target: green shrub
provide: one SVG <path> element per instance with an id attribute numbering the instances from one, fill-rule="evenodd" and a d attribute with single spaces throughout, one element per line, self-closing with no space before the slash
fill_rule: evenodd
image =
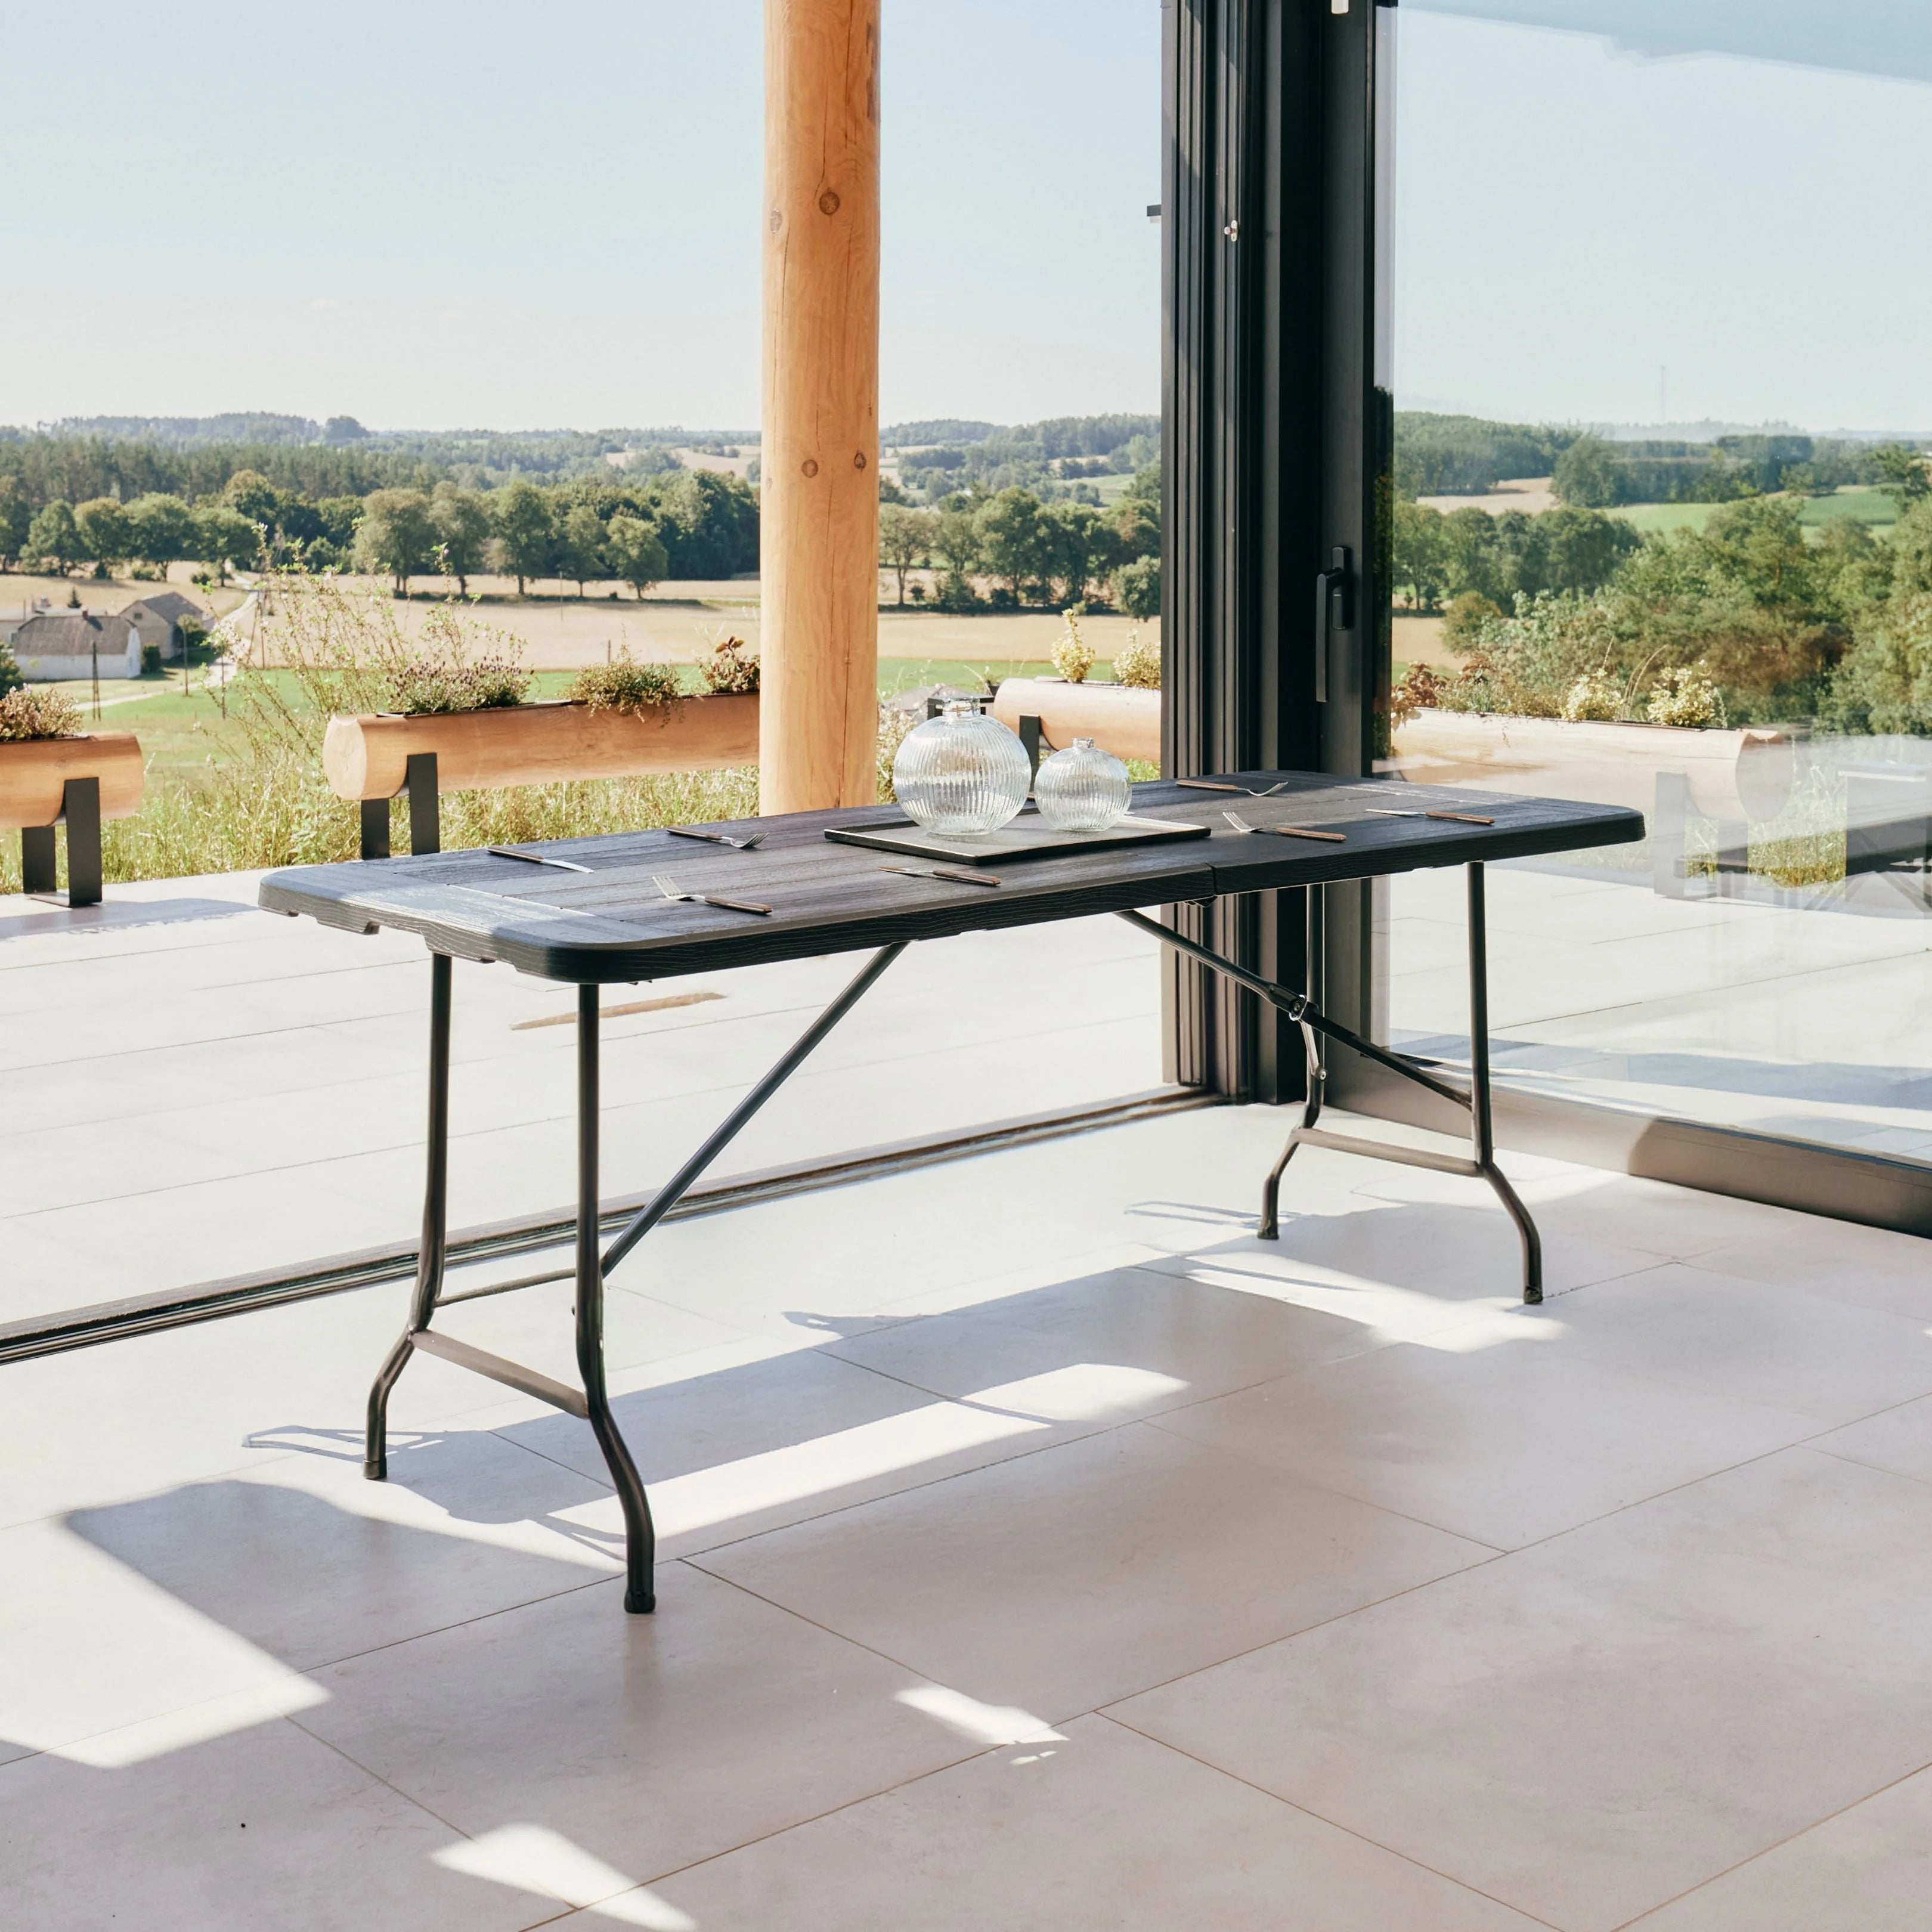
<path id="1" fill-rule="evenodd" d="M 412 716 L 442 715 L 513 706 L 522 702 L 531 683 L 531 674 L 512 659 L 494 658 L 471 660 L 427 652 L 394 668 L 389 710 Z"/>
<path id="2" fill-rule="evenodd" d="M 1084 681 L 1096 660 L 1094 650 L 1078 634 L 1076 613 L 1070 609 L 1064 614 L 1065 628 L 1052 652 L 1052 660 L 1058 674 L 1069 683 L 1078 684 Z"/>
<path id="3" fill-rule="evenodd" d="M 586 668 L 578 673 L 566 694 L 593 711 L 608 710 L 634 715 L 664 708 L 681 693 L 676 670 L 664 664 L 638 664 L 626 652 L 605 664 Z"/>
<path id="4" fill-rule="evenodd" d="M 1130 632 L 1127 640 L 1112 659 L 1114 678 L 1120 685 L 1138 688 L 1160 689 L 1162 683 L 1162 656 L 1160 644 L 1137 631 Z"/>

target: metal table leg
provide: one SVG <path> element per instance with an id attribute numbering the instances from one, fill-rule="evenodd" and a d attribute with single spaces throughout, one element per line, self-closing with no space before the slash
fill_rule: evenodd
<path id="1" fill-rule="evenodd" d="M 414 1352 L 430 1353 L 531 1395 L 590 1424 L 623 1510 L 626 1540 L 626 1610 L 640 1614 L 653 1610 L 654 1532 L 645 1488 L 610 1408 L 603 1351 L 604 1286 L 609 1273 L 679 1201 L 713 1160 L 905 949 L 903 941 L 880 950 L 610 1246 L 600 1251 L 598 986 L 580 986 L 578 1011 L 578 1201 L 574 1265 L 448 1296 L 442 1294 L 446 1244 L 449 1075 L 452 961 L 433 954 L 428 1140 L 423 1236 L 408 1325 L 383 1362 L 369 1395 L 364 1474 L 372 1480 L 386 1478 L 386 1407 L 389 1395 Z M 438 1306 L 566 1279 L 575 1282 L 575 1340 L 581 1390 L 434 1329 L 432 1319 Z"/>
<path id="2" fill-rule="evenodd" d="M 448 955 L 431 955 L 431 996 L 425 1196 L 422 1237 L 408 1325 L 383 1362 L 370 1392 L 367 1409 L 364 1476 L 371 1480 L 386 1478 L 386 1406 L 390 1394 L 411 1357 L 416 1335 L 429 1330 L 443 1276 L 447 1222 L 448 1100 L 453 962 Z"/>
<path id="3" fill-rule="evenodd" d="M 1294 1130 L 1264 1186 L 1259 1238 L 1277 1238 L 1280 1180 L 1296 1148 L 1304 1144 L 1484 1180 L 1492 1189 L 1517 1228 L 1522 1246 L 1524 1301 L 1534 1305 L 1544 1299 L 1540 1238 L 1532 1218 L 1494 1158 L 1488 1025 L 1484 869 L 1480 862 L 1468 866 L 1468 904 L 1472 1054 L 1470 1082 L 1466 1093 L 1412 1060 L 1361 1036 L 1322 1014 L 1309 992 L 1290 990 L 1235 964 L 1137 911 L 1124 911 L 1118 916 L 1268 1000 L 1301 1027 L 1310 1070 L 1310 1094 L 1302 1124 Z M 1321 1038 L 1334 1040 L 1464 1110 L 1470 1116 L 1471 1156 L 1465 1158 L 1331 1132 L 1318 1127 L 1324 1073 L 1321 1065 Z M 1310 958 L 1319 959 L 1318 914 L 1311 914 Z"/>

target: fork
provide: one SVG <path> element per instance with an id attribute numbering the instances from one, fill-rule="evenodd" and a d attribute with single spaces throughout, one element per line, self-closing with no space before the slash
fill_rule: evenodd
<path id="1" fill-rule="evenodd" d="M 702 840 L 742 850 L 751 850 L 757 848 L 769 835 L 763 831 L 745 838 L 736 838 L 718 832 L 694 828 L 668 827 L 672 836 Z"/>
<path id="2" fill-rule="evenodd" d="M 1174 781 L 1178 788 L 1244 794 L 1250 797 L 1263 798 L 1272 796 L 1292 788 L 1291 784 L 1285 781 L 1258 791 L 1229 782 L 1184 778 Z"/>
<path id="3" fill-rule="evenodd" d="M 768 905 L 710 895 L 682 891 L 668 875 L 653 874 L 651 880 L 666 899 L 702 904 L 767 916 L 772 909 Z"/>
<path id="4" fill-rule="evenodd" d="M 1244 833 L 1270 832 L 1282 836 L 1328 842 L 1346 842 L 1346 834 L 1288 826 L 1259 826 L 1250 824 L 1234 811 L 1226 811 L 1221 814 L 1234 830 Z"/>

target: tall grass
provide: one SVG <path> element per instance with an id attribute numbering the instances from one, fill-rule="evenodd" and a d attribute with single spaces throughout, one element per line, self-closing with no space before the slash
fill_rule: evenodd
<path id="1" fill-rule="evenodd" d="M 152 770 L 140 814 L 104 825 L 104 874 L 108 881 L 122 882 L 352 860 L 359 850 L 358 808 L 332 794 L 322 776 L 322 742 L 331 716 L 391 710 L 427 674 L 460 681 L 470 668 L 513 665 L 520 651 L 516 640 L 478 622 L 466 608 L 452 601 L 431 613 L 420 641 L 404 634 L 388 603 L 347 592 L 330 578 L 286 575 L 265 586 L 274 612 L 272 667 L 252 659 L 236 640 L 214 635 L 234 667 L 224 692 L 232 755 L 190 772 Z M 752 815 L 758 810 L 758 771 L 750 766 L 447 794 L 440 800 L 440 838 L 446 849 L 591 836 Z M 907 724 L 882 712 L 878 770 L 880 797 L 889 798 L 891 758 Z M 0 892 L 21 890 L 17 839 L 0 839 Z M 393 806 L 393 848 L 407 850 L 407 804 Z"/>

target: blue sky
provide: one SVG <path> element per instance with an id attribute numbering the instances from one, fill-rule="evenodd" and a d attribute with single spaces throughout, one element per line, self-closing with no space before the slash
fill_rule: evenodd
<path id="1" fill-rule="evenodd" d="M 249 408 L 356 415 L 374 426 L 754 425 L 757 414 L 761 10 L 758 0 L 68 0 L 7 10 L 7 289 L 0 310 L 0 422 Z M 1932 258 L 1918 206 L 1932 172 L 1932 4 L 1927 0 L 1405 0 L 1400 12 L 1396 380 L 1404 403 L 1558 420 L 1654 421 L 1664 367 L 1669 416 L 1932 429 Z M 953 414 L 1010 420 L 1157 405 L 1159 236 L 1143 211 L 1160 194 L 1156 0 L 886 0 L 884 419 Z"/>
<path id="2" fill-rule="evenodd" d="M 11 298 L 0 304 L 0 422 L 98 413 L 200 413 L 243 407 L 356 415 L 374 427 L 756 424 L 763 8 L 753 0 L 553 0 L 542 8 L 501 0 L 64 1 L 7 8 L 4 157 Z M 884 50 L 886 290 L 881 400 L 886 418 L 951 414 L 998 419 L 1158 406 L 1159 236 L 1144 212 L 1159 196 L 1159 12 L 1155 0 L 886 0 Z"/>
<path id="3" fill-rule="evenodd" d="M 1666 368 L 1669 418 L 1793 421 L 1808 428 L 1932 429 L 1932 257 L 1922 212 L 1932 164 L 1932 14 L 1924 0 L 1405 0 L 1399 16 L 1396 376 L 1402 401 L 1517 418 L 1654 422 Z"/>

